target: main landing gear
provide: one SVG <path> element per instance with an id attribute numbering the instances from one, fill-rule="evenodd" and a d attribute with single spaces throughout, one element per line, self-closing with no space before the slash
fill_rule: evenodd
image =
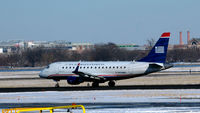
<path id="1" fill-rule="evenodd" d="M 60 87 L 58 81 L 55 85 L 56 88 Z"/>
<path id="2" fill-rule="evenodd" d="M 110 87 L 114 87 L 115 86 L 115 82 L 113 81 L 109 81 L 108 84 Z"/>
<path id="3" fill-rule="evenodd" d="M 60 87 L 58 82 L 61 80 L 53 80 L 56 82 L 55 86 L 56 88 Z"/>
<path id="4" fill-rule="evenodd" d="M 112 80 L 108 82 L 108 86 L 110 87 L 114 87 L 115 86 L 115 82 Z M 93 82 L 92 85 L 92 87 L 99 87 L 99 82 Z"/>
<path id="5" fill-rule="evenodd" d="M 99 82 L 93 82 L 92 85 L 92 87 L 99 87 Z"/>

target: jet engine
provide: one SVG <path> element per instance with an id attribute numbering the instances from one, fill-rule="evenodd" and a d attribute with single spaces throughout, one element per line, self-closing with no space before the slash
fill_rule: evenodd
<path id="1" fill-rule="evenodd" d="M 77 85 L 83 82 L 85 82 L 79 77 L 68 77 L 67 80 L 68 84 L 75 85 Z"/>

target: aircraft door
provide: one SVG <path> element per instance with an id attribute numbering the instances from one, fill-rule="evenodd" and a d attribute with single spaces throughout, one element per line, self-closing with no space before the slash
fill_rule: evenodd
<path id="1" fill-rule="evenodd" d="M 55 65 L 54 70 L 56 73 L 56 74 L 60 74 L 64 72 L 65 68 L 64 66 L 56 66 Z"/>
<path id="2" fill-rule="evenodd" d="M 128 66 L 128 71 L 130 74 L 134 74 L 135 68 L 134 70 L 134 66 L 135 65 L 131 64 L 129 65 Z"/>

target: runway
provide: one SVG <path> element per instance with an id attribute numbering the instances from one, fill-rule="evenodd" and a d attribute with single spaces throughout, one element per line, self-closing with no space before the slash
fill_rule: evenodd
<path id="1" fill-rule="evenodd" d="M 167 102 L 169 103 L 163 102 L 128 102 L 130 103 L 126 102 L 128 103 L 75 103 L 78 105 L 83 105 L 88 109 L 92 109 L 113 108 L 140 108 L 157 107 L 189 107 L 200 107 L 200 102 L 189 102 L 191 103 L 185 102 L 180 103 L 176 102 Z M 1 108 L 15 108 L 23 107 L 21 108 L 32 107 L 45 107 L 62 106 L 71 105 L 71 103 L 0 103 Z M 200 111 L 200 108 L 199 109 Z"/>
<path id="2" fill-rule="evenodd" d="M 155 89 L 153 90 L 164 89 L 200 89 L 200 84 L 191 84 L 193 85 L 189 84 L 191 85 L 125 85 L 112 87 L 106 86 L 95 87 L 87 86 L 81 86 L 65 87 L 56 88 L 54 87 L 31 87 L 15 88 L 0 88 L 0 93 L 7 92 L 33 92 L 38 91 L 36 92 L 45 91 L 82 91 L 99 90 L 139 90 L 137 89 L 146 90 L 150 90 Z"/>

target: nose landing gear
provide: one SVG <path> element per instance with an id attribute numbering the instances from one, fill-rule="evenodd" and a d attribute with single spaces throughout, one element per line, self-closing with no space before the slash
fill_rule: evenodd
<path id="1" fill-rule="evenodd" d="M 59 83 L 57 83 L 61 80 L 53 80 L 56 82 L 55 86 L 56 88 L 60 87 Z"/>

